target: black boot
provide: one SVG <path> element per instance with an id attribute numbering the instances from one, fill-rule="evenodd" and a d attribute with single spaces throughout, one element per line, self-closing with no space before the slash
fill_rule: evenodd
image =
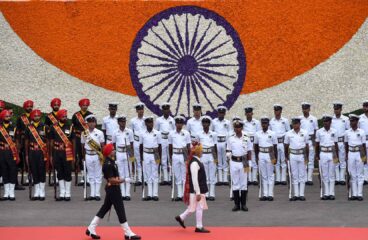
<path id="1" fill-rule="evenodd" d="M 244 211 L 248 211 L 248 209 L 246 205 L 247 192 L 249 191 L 243 190 L 241 192 L 241 210 Z"/>
<path id="2" fill-rule="evenodd" d="M 233 195 L 234 201 L 235 206 L 233 207 L 232 211 L 239 211 L 240 209 L 240 197 L 239 193 L 241 193 L 237 190 L 235 191 L 233 191 Z"/>

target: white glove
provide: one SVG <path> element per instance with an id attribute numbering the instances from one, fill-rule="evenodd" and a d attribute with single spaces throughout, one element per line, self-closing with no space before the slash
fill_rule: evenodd
<path id="1" fill-rule="evenodd" d="M 131 183 L 131 179 L 129 178 L 125 178 L 124 181 L 125 179 L 125 183 Z"/>

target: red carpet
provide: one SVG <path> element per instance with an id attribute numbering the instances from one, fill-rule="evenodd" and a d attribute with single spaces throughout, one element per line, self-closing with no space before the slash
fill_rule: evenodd
<path id="1" fill-rule="evenodd" d="M 368 240 L 368 228 L 341 228 L 319 227 L 207 227 L 212 232 L 208 234 L 202 234 L 194 233 L 194 227 L 188 227 L 184 229 L 177 227 L 132 227 L 133 231 L 140 234 L 146 240 L 186 240 L 190 239 L 213 240 L 245 240 L 315 240 L 345 240 L 349 239 L 360 240 Z M 22 240 L 26 239 L 45 240 L 78 240 L 91 239 L 84 234 L 86 227 L 0 227 L 0 240 Z M 99 227 L 98 232 L 103 240 L 117 240 L 122 239 L 122 230 L 118 227 Z"/>

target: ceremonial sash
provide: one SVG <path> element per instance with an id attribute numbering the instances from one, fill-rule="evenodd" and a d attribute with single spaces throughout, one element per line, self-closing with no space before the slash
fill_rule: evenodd
<path id="1" fill-rule="evenodd" d="M 9 145 L 13 155 L 13 159 L 18 162 L 19 162 L 19 157 L 17 149 L 15 144 L 4 127 L 2 126 L 0 126 L 0 131 L 3 136 L 5 139 L 8 145 Z"/>
<path id="2" fill-rule="evenodd" d="M 87 132 L 88 131 L 89 133 L 88 128 L 88 126 L 81 114 L 82 113 L 78 112 L 77 111 L 76 116 L 79 122 L 83 128 L 83 130 Z"/>
<path id="3" fill-rule="evenodd" d="M 47 161 L 47 147 L 46 145 L 42 140 L 38 132 L 34 126 L 33 125 L 29 125 L 29 129 L 32 134 L 32 135 L 35 139 L 37 143 L 42 150 L 44 156 L 44 160 Z"/>
<path id="4" fill-rule="evenodd" d="M 51 113 L 49 113 L 48 116 L 51 121 L 53 125 L 57 124 L 58 122 L 54 115 Z"/>
<path id="5" fill-rule="evenodd" d="M 73 153 L 72 144 L 67 137 L 60 127 L 59 125 L 54 125 L 54 129 L 55 129 L 59 136 L 62 140 L 65 146 L 66 158 L 67 161 L 73 161 Z"/>
<path id="6" fill-rule="evenodd" d="M 84 134 L 85 134 L 84 137 L 86 138 L 88 146 L 93 150 L 96 152 L 99 157 L 100 164 L 102 165 L 104 161 L 104 157 L 101 151 L 101 147 L 100 144 L 90 137 L 90 133 L 85 131 Z"/>
<path id="7" fill-rule="evenodd" d="M 23 116 L 22 114 L 21 119 L 23 122 L 25 126 L 31 125 L 30 124 L 29 120 L 24 114 Z"/>

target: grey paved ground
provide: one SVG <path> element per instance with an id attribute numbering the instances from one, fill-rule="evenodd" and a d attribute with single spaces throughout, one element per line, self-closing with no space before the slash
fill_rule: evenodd
<path id="1" fill-rule="evenodd" d="M 315 185 L 306 189 L 307 202 L 288 202 L 288 191 L 286 186 L 276 186 L 275 202 L 258 202 L 258 188 L 250 185 L 248 202 L 249 212 L 231 212 L 233 203 L 229 201 L 229 188 L 225 186 L 217 187 L 217 197 L 215 202 L 209 202 L 209 210 L 204 213 L 204 224 L 212 226 L 340 226 L 367 227 L 368 215 L 367 199 L 361 202 L 346 200 L 346 188 L 342 186 L 337 187 L 336 201 L 319 201 L 319 184 L 315 175 Z M 38 201 L 32 202 L 28 200 L 28 191 L 16 191 L 17 200 L 13 202 L 0 202 L 0 226 L 79 226 L 87 224 L 99 208 L 103 201 L 83 202 L 82 187 L 72 187 L 72 202 L 54 202 L 53 197 L 53 188 L 47 186 L 47 199 L 43 202 Z M 166 186 L 159 189 L 160 202 L 144 202 L 140 200 L 141 192 L 141 187 L 133 195 L 133 200 L 125 203 L 128 219 L 131 225 L 148 226 L 167 226 L 176 225 L 173 217 L 184 210 L 186 206 L 181 202 L 170 202 L 170 187 Z M 102 225 L 116 225 L 118 221 L 113 210 L 109 222 L 103 221 Z M 193 215 L 187 222 L 191 224 L 195 223 Z M 368 196 L 367 188 L 365 186 L 365 196 Z"/>

